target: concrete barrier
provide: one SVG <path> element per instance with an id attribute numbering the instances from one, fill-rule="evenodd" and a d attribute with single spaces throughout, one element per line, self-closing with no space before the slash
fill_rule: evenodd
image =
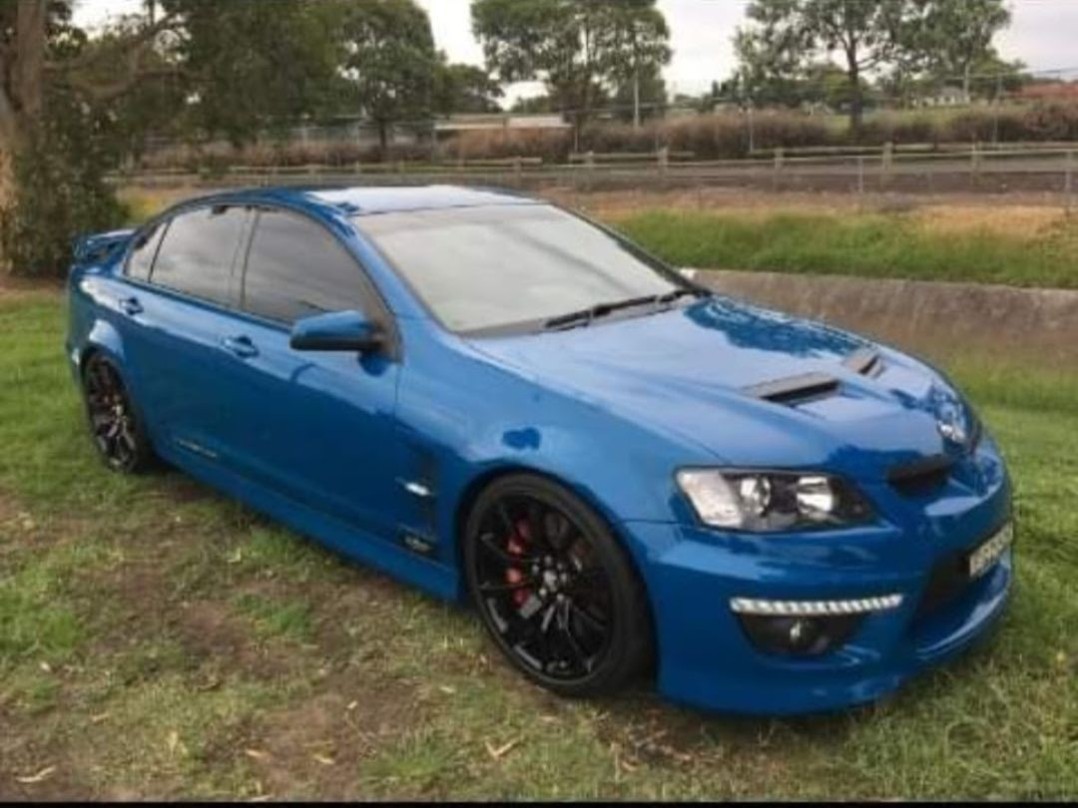
<path id="1" fill-rule="evenodd" d="M 937 358 L 971 354 L 1029 361 L 1045 366 L 1078 370 L 1078 291 L 1047 289 L 1023 289 L 1003 286 L 899 280 L 869 280 L 852 277 L 733 271 L 702 271 L 695 274 L 698 281 L 720 292 L 765 306 L 861 332 L 886 343 Z"/>

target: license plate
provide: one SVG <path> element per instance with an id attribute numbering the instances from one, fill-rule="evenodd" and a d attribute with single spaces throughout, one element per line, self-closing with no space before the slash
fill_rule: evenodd
<path id="1" fill-rule="evenodd" d="M 1012 544 L 1014 539 L 1014 528 L 1013 523 L 1009 523 L 998 532 L 971 552 L 968 557 L 968 570 L 970 578 L 978 578 L 988 571 L 1003 555 Z"/>

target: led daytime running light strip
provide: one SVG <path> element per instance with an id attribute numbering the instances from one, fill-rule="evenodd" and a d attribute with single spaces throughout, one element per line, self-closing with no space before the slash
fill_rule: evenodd
<path id="1" fill-rule="evenodd" d="M 886 611 L 896 609 L 903 603 L 903 597 L 900 593 L 885 596 L 846 600 L 824 601 L 779 601 L 738 598 L 731 599 L 730 606 L 733 612 L 739 614 L 771 616 L 836 616 Z"/>

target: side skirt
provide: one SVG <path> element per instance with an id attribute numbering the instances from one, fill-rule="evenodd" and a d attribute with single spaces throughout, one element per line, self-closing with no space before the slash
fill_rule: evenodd
<path id="1" fill-rule="evenodd" d="M 164 459 L 203 483 L 232 497 L 353 560 L 363 563 L 405 583 L 413 585 L 436 597 L 459 602 L 462 589 L 458 571 L 403 548 L 360 532 L 340 521 L 225 469 L 212 461 L 193 454 L 176 450 L 166 443 L 156 448 Z"/>

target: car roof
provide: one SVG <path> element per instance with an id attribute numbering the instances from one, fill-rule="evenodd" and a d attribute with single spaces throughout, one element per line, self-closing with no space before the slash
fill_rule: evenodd
<path id="1" fill-rule="evenodd" d="M 541 204 L 541 200 L 530 198 L 508 190 L 447 185 L 427 185 L 423 186 L 361 186 L 277 187 L 257 188 L 228 192 L 188 202 L 221 203 L 281 203 L 287 205 L 321 209 L 332 213 L 357 216 L 413 211 L 469 207 Z"/>

